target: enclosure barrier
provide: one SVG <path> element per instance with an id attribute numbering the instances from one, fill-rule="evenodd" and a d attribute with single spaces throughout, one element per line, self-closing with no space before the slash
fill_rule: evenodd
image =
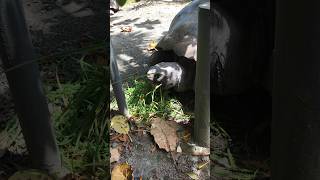
<path id="1" fill-rule="evenodd" d="M 297 1 L 287 0 L 276 0 L 276 27 L 274 73 L 272 108 L 272 128 L 271 151 L 271 168 L 273 180 L 320 180 L 320 73 L 320 51 L 319 47 L 320 37 L 320 0 Z"/>
<path id="2" fill-rule="evenodd" d="M 118 107 L 119 110 L 121 114 L 127 117 L 129 117 L 129 114 L 125 97 L 122 86 L 122 82 L 121 77 L 119 72 L 117 63 L 116 58 L 114 54 L 111 39 L 110 41 L 110 61 L 111 77 L 111 81 L 116 100 Z"/>
<path id="3" fill-rule="evenodd" d="M 193 135 L 192 139 L 196 145 L 208 148 L 210 147 L 210 65 L 209 48 L 210 30 L 209 21 L 210 3 L 204 3 L 199 6 L 198 27 L 197 57 L 196 73 L 195 86 L 195 119 L 193 125 Z"/>
<path id="4" fill-rule="evenodd" d="M 26 25 L 22 3 L 20 0 L 0 0 L 0 58 L 3 62 L 6 71 L 6 75 L 14 102 L 16 111 L 19 118 L 21 128 L 27 147 L 31 162 L 33 168 L 38 168 L 47 170 L 51 173 L 62 169 L 58 146 L 56 144 L 54 132 L 46 98 L 42 86 L 37 62 L 34 61 L 35 55 L 30 36 Z M 18 65 L 25 64 L 22 66 Z"/>

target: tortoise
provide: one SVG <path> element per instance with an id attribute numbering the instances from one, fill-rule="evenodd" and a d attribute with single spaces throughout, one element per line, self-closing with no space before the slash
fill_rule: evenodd
<path id="1" fill-rule="evenodd" d="M 120 9 L 118 2 L 115 0 L 110 0 L 110 15 L 112 15 L 119 11 Z"/>
<path id="2" fill-rule="evenodd" d="M 269 49 L 265 47 L 266 37 L 265 26 L 260 23 L 264 19 L 259 15 L 257 10 L 246 7 L 235 8 L 229 3 L 237 4 L 233 2 L 221 0 L 213 4 L 213 15 L 211 19 L 211 36 L 208 35 L 210 43 L 210 72 L 211 92 L 217 94 L 223 95 L 230 94 L 238 94 L 252 87 L 266 84 L 269 64 L 266 52 Z M 157 50 L 151 55 L 149 63 L 149 68 L 147 72 L 147 78 L 154 83 L 160 83 L 167 89 L 173 89 L 178 92 L 182 92 L 194 90 L 194 84 L 196 71 L 197 51 L 198 21 L 198 6 L 203 3 L 209 2 L 209 0 L 194 0 L 187 5 L 175 16 L 170 25 L 168 32 L 161 38 L 156 47 Z"/>

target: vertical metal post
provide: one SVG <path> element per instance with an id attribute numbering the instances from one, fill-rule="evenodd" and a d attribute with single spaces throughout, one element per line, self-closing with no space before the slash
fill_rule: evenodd
<path id="1" fill-rule="evenodd" d="M 319 47 L 320 37 L 320 0 L 309 0 L 302 2 L 287 0 L 277 0 L 276 7 L 276 36 L 274 70 L 272 135 L 271 144 L 271 154 L 272 180 L 320 180 L 320 73 L 320 51 Z"/>
<path id="2" fill-rule="evenodd" d="M 0 0 L 0 57 L 7 71 L 6 74 L 15 105 L 15 108 L 18 115 L 23 134 L 29 153 L 30 158 L 34 167 L 47 170 L 51 173 L 53 173 L 62 169 L 58 147 L 55 140 L 54 131 L 45 95 L 42 88 L 37 62 L 34 62 L 35 56 L 29 33 L 26 24 L 22 4 L 20 0 Z M 13 68 L 20 65 L 23 66 Z"/>
<path id="3" fill-rule="evenodd" d="M 111 81 L 113 89 L 117 103 L 120 113 L 127 117 L 129 117 L 129 114 L 127 106 L 125 97 L 122 86 L 122 82 L 118 68 L 118 67 L 113 50 L 112 43 L 110 39 L 110 59 L 111 77 Z"/>
<path id="4" fill-rule="evenodd" d="M 210 147 L 210 61 L 209 52 L 210 36 L 209 15 L 210 7 L 210 3 L 204 3 L 199 6 L 198 27 L 197 58 L 196 72 L 195 87 L 195 118 L 193 130 L 193 140 L 196 145 L 208 148 Z"/>

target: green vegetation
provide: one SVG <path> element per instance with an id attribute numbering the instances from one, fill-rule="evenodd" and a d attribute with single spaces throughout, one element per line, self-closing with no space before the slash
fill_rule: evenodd
<path id="1" fill-rule="evenodd" d="M 59 80 L 58 74 L 55 78 L 55 82 L 51 81 L 45 85 L 54 124 L 63 162 L 68 169 L 77 174 L 84 174 L 92 178 L 105 179 L 109 177 L 109 108 L 116 109 L 116 103 L 114 99 L 109 103 L 109 73 L 109 69 L 107 65 L 101 65 L 94 63 L 87 63 L 92 61 L 91 57 L 83 56 L 80 61 L 81 72 L 76 81 Z M 124 89 L 130 113 L 142 125 L 148 124 L 151 117 L 157 116 L 166 119 L 173 119 L 179 122 L 180 121 L 188 122 L 192 116 L 185 111 L 182 105 L 175 96 L 162 88 L 161 85 L 156 86 L 151 84 L 144 78 L 133 78 L 126 83 Z M 254 170 L 246 170 L 238 167 L 229 147 L 227 147 L 227 151 L 220 151 L 212 149 L 210 160 L 215 164 L 223 159 L 227 159 L 227 166 L 214 165 L 212 173 L 217 177 L 244 180 L 253 179 L 260 174 Z M 1 135 L 0 143 L 12 144 L 15 140 L 21 142 L 22 136 L 16 119 L 9 121 L 4 132 L 6 132 L 6 136 Z M 216 136 L 221 135 L 227 142 L 230 137 L 214 120 L 211 125 L 211 132 Z"/>
<path id="2" fill-rule="evenodd" d="M 107 81 L 108 77 L 108 68 L 105 66 L 89 64 L 82 60 L 81 62 L 82 76 L 79 82 L 72 84 L 66 84 L 56 91 L 49 92 L 48 97 L 51 102 L 60 102 L 66 100 L 67 105 L 64 111 L 55 116 L 55 126 L 57 134 L 57 137 L 65 165 L 74 172 L 85 171 L 93 175 L 104 177 L 108 174 L 108 163 L 109 159 L 108 152 L 109 148 L 108 129 L 109 125 L 108 124 L 109 105 L 107 101 L 109 97 Z M 60 93 L 60 97 L 56 95 Z"/>
<path id="3" fill-rule="evenodd" d="M 156 116 L 165 119 L 173 118 L 176 122 L 185 121 L 189 121 L 191 116 L 185 113 L 181 103 L 173 96 L 169 94 L 169 92 L 164 90 L 161 85 L 155 86 L 151 84 L 144 78 L 137 78 L 138 79 L 129 80 L 130 87 L 128 84 L 124 89 L 127 102 L 129 110 L 131 115 L 137 118 L 137 121 L 143 123 L 148 123 L 149 118 Z M 114 98 L 111 103 L 111 108 L 116 108 L 116 103 Z"/>
<path id="4" fill-rule="evenodd" d="M 91 178 L 95 177 L 99 179 L 103 179 L 109 176 L 109 120 L 109 88 L 108 84 L 109 76 L 109 68 L 104 58 L 104 63 L 100 64 L 95 62 L 97 58 L 96 54 L 100 54 L 98 50 L 103 50 L 105 44 L 99 48 L 90 49 L 86 48 L 65 56 L 60 56 L 56 58 L 57 65 L 52 65 L 59 67 L 63 66 L 58 73 L 57 71 L 54 77 L 44 79 L 44 87 L 48 100 L 48 102 L 54 124 L 55 132 L 60 150 L 63 163 L 66 168 L 75 173 L 84 175 Z M 14 146 L 13 150 L 25 143 L 21 143 L 22 135 L 17 118 L 13 118 L 12 120 L 7 122 L 6 127 L 1 133 L 0 143 L 4 142 L 9 146 Z M 80 62 L 70 58 L 82 54 Z M 75 71 L 71 77 L 68 71 Z M 80 64 L 81 69 L 77 71 L 73 68 L 78 68 Z M 71 64 L 70 60 L 74 61 Z"/>

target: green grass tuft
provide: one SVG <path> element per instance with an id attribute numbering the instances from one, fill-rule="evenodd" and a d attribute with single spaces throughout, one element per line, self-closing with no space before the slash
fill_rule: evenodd
<path id="1" fill-rule="evenodd" d="M 172 119 L 176 121 L 190 121 L 191 116 L 186 114 L 183 109 L 182 105 L 175 97 L 170 95 L 168 91 L 164 90 L 161 85 L 154 86 L 144 78 L 137 78 L 139 79 L 129 80 L 130 87 L 128 84 L 124 89 L 127 102 L 130 114 L 137 118 L 138 118 L 138 122 L 145 123 L 149 123 L 149 119 L 155 116 L 160 117 L 164 119 Z M 114 98 L 111 103 L 111 108 L 116 109 L 116 103 Z"/>
<path id="2" fill-rule="evenodd" d="M 80 61 L 81 69 L 81 79 L 77 82 L 61 84 L 59 89 L 49 91 L 48 96 L 49 101 L 54 104 L 55 107 L 60 107 L 60 111 L 55 110 L 53 114 L 55 124 L 57 139 L 62 155 L 63 161 L 66 167 L 74 172 L 84 172 L 93 176 L 102 177 L 108 174 L 109 160 L 109 122 L 108 118 L 109 112 L 109 88 L 107 84 L 109 73 L 109 68 L 106 66 L 89 64 L 83 60 Z M 101 171 L 102 168 L 106 171 Z"/>

